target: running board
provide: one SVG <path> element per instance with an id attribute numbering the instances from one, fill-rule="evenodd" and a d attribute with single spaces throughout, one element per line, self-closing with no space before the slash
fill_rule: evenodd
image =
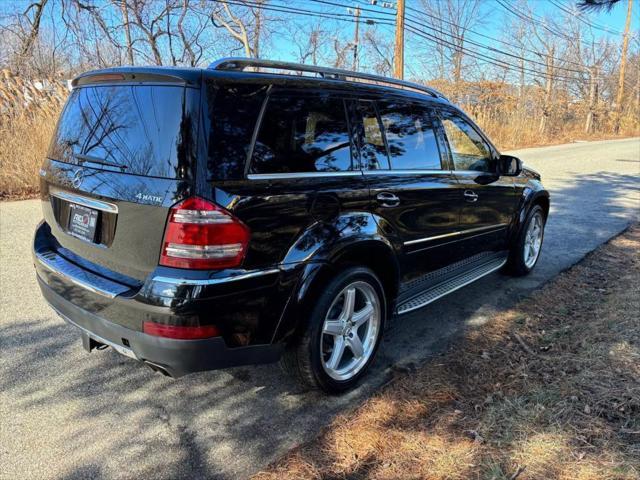
<path id="1" fill-rule="evenodd" d="M 501 268 L 506 262 L 507 258 L 499 258 L 486 263 L 460 275 L 433 286 L 419 294 L 404 302 L 397 307 L 396 314 L 401 315 L 420 308 L 424 306 L 489 274 Z"/>

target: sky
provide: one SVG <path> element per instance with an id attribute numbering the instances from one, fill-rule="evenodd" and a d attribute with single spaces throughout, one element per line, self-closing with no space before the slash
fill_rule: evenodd
<path id="1" fill-rule="evenodd" d="M 351 20 L 353 11 L 349 12 L 347 7 L 362 9 L 362 16 L 376 16 L 394 24 L 395 0 L 378 0 L 376 6 L 372 6 L 370 0 L 271 0 L 266 4 L 275 7 L 306 10 L 315 12 L 343 16 Z M 481 35 L 505 39 L 502 28 L 505 23 L 516 18 L 507 8 L 512 7 L 518 8 L 519 0 L 482 0 L 480 13 L 484 23 L 473 27 L 474 32 L 468 32 L 467 39 L 485 46 L 493 43 Z M 296 62 L 296 48 L 292 41 L 293 32 L 297 29 L 302 29 L 319 19 L 298 15 L 268 12 L 268 16 L 280 17 L 268 48 L 262 54 L 271 58 Z M 610 37 L 616 45 L 620 44 L 626 16 L 627 0 L 621 0 L 610 12 L 604 11 L 596 13 L 579 12 L 584 21 L 603 27 L 592 31 L 597 36 Z M 575 9 L 577 0 L 528 0 L 528 4 L 533 8 L 535 16 L 541 19 L 546 16 L 557 20 L 566 14 L 562 9 Z M 321 19 L 322 27 L 329 35 L 338 30 L 342 31 L 342 38 L 350 41 L 355 24 L 348 21 L 338 21 L 330 19 Z M 405 53 L 406 74 L 411 74 L 412 64 L 412 47 L 421 42 L 421 48 L 433 48 L 433 44 L 407 33 Z M 361 36 L 370 28 L 376 29 L 388 39 L 393 40 L 394 25 L 383 25 L 369 26 L 364 22 L 360 22 Z M 29 4 L 29 0 L 0 0 L 0 11 L 15 10 L 16 5 L 23 10 Z M 414 8 L 421 9 L 422 0 L 406 0 L 407 14 L 418 20 L 423 17 Z M 640 32 L 640 0 L 634 0 L 634 9 L 632 21 L 632 31 Z M 55 21 L 56 13 L 60 7 L 61 0 L 49 0 L 53 5 L 49 21 Z M 478 46 L 471 49 L 479 49 L 486 54 L 492 55 Z M 165 0 L 156 0 L 163 6 Z M 109 0 L 93 0 L 97 3 Z M 502 44 L 495 47 L 505 48 Z M 375 12 L 366 12 L 368 8 Z M 233 55 L 242 55 L 239 51 Z M 228 0 L 233 3 L 239 0 Z"/>
<path id="2" fill-rule="evenodd" d="M 627 10 L 627 0 L 622 0 L 609 12 L 588 13 L 578 10 L 576 6 L 577 0 L 529 0 L 528 3 L 534 11 L 534 15 L 541 20 L 547 17 L 557 20 L 567 14 L 560 7 L 569 10 L 575 10 L 584 21 L 600 27 L 592 29 L 594 37 L 609 37 L 616 45 L 620 45 L 625 23 Z M 515 0 L 483 0 L 481 6 L 481 15 L 484 19 L 482 24 L 473 27 L 474 33 L 469 33 L 467 38 L 483 45 L 492 45 L 492 41 L 482 37 L 484 35 L 504 39 L 503 28 L 504 23 L 517 18 L 503 6 L 517 7 L 519 2 Z M 367 10 L 395 12 L 395 1 L 378 0 L 376 6 L 371 6 L 371 0 L 328 0 L 324 3 L 315 3 L 309 0 L 296 0 L 288 3 L 302 9 L 335 14 L 353 13 L 346 6 L 363 8 L 362 16 L 381 16 L 381 14 L 365 11 Z M 274 35 L 272 47 L 269 52 L 271 57 L 282 60 L 295 61 L 294 47 L 289 39 L 289 33 L 286 29 L 282 35 Z M 409 32 L 406 36 L 405 57 L 406 73 L 411 74 L 412 64 L 411 52 L 412 40 L 420 41 Z M 637 34 L 640 30 L 640 0 L 634 0 L 631 30 Z M 355 24 L 330 20 L 322 20 L 324 28 L 330 31 L 332 24 L 348 32 L 353 31 Z M 371 27 L 361 22 L 360 27 L 361 36 L 369 28 L 376 28 L 393 39 L 394 26 L 380 25 Z M 414 15 L 414 19 L 421 16 L 410 8 L 421 8 L 422 0 L 406 0 L 407 14 Z M 297 23 L 310 23 L 315 20 L 299 15 L 292 15 Z M 273 0 L 276 6 L 284 0 Z M 393 23 L 393 16 L 389 15 L 389 21 Z M 505 48 L 504 45 L 493 45 L 500 48 Z M 431 45 L 423 41 L 421 45 Z M 381 6 L 386 2 L 388 7 Z"/>

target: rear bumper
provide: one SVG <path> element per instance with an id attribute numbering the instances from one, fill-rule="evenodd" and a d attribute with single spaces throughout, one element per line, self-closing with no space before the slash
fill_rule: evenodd
<path id="1" fill-rule="evenodd" d="M 38 281 L 45 299 L 67 322 L 81 329 L 85 346 L 108 345 L 125 355 L 150 364 L 172 376 L 178 377 L 193 372 L 277 361 L 285 346 L 274 338 L 299 273 L 298 268 L 251 271 L 187 272 L 158 266 L 144 282 L 134 280 L 88 262 L 60 246 L 51 234 L 47 224 L 43 223 L 37 229 L 34 241 L 33 257 Z M 221 333 L 220 337 L 192 340 L 173 339 L 144 334 L 143 322 L 180 326 L 215 325 Z"/>
<path id="2" fill-rule="evenodd" d="M 250 364 L 270 363 L 279 360 L 283 350 L 283 345 L 279 344 L 256 345 L 252 346 L 229 348 L 222 337 L 197 340 L 178 340 L 152 336 L 132 330 L 106 320 L 75 305 L 58 294 L 38 277 L 38 281 L 44 297 L 56 312 L 67 322 L 80 329 L 85 341 L 90 339 L 97 343 L 109 345 L 122 354 L 146 363 L 165 372 L 173 377 L 178 377 L 191 373 Z"/>

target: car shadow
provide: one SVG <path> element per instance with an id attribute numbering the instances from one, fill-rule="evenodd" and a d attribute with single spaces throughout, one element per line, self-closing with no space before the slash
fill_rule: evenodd
<path id="1" fill-rule="evenodd" d="M 49 417 L 38 419 L 56 432 L 55 442 L 82 464 L 60 477 L 65 479 L 126 477 L 153 478 L 243 478 L 276 458 L 285 451 L 311 438 L 338 413 L 363 401 L 390 379 L 395 370 L 410 371 L 409 367 L 455 346 L 457 337 L 469 328 L 480 328 L 496 314 L 503 311 L 638 218 L 637 203 L 622 198 L 632 192 L 640 194 L 638 176 L 603 173 L 577 176 L 572 186 L 552 193 L 552 210 L 538 267 L 531 276 L 517 279 L 495 273 L 422 309 L 395 319 L 384 341 L 372 372 L 358 388 L 342 396 L 329 396 L 313 391 L 305 391 L 275 365 L 240 367 L 222 371 L 195 374 L 175 380 L 154 373 L 148 368 L 109 350 L 88 354 L 82 351 L 78 332 L 52 314 L 29 318 L 18 315 L 18 321 L 0 326 L 0 338 L 3 359 L 0 391 L 12 400 L 11 409 Z M 35 281 L 28 281 L 28 295 L 39 295 Z M 20 312 L 20 299 L 12 299 L 8 308 Z"/>

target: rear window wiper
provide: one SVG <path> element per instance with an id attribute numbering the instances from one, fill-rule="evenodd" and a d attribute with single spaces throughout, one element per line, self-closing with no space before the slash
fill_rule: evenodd
<path id="1" fill-rule="evenodd" d="M 127 169 L 128 167 L 127 165 L 121 164 L 115 162 L 111 162 L 104 159 L 87 155 L 81 154 L 73 154 L 73 157 L 80 161 L 81 163 L 88 162 L 94 163 L 107 166 L 110 166 L 123 169 Z"/>

